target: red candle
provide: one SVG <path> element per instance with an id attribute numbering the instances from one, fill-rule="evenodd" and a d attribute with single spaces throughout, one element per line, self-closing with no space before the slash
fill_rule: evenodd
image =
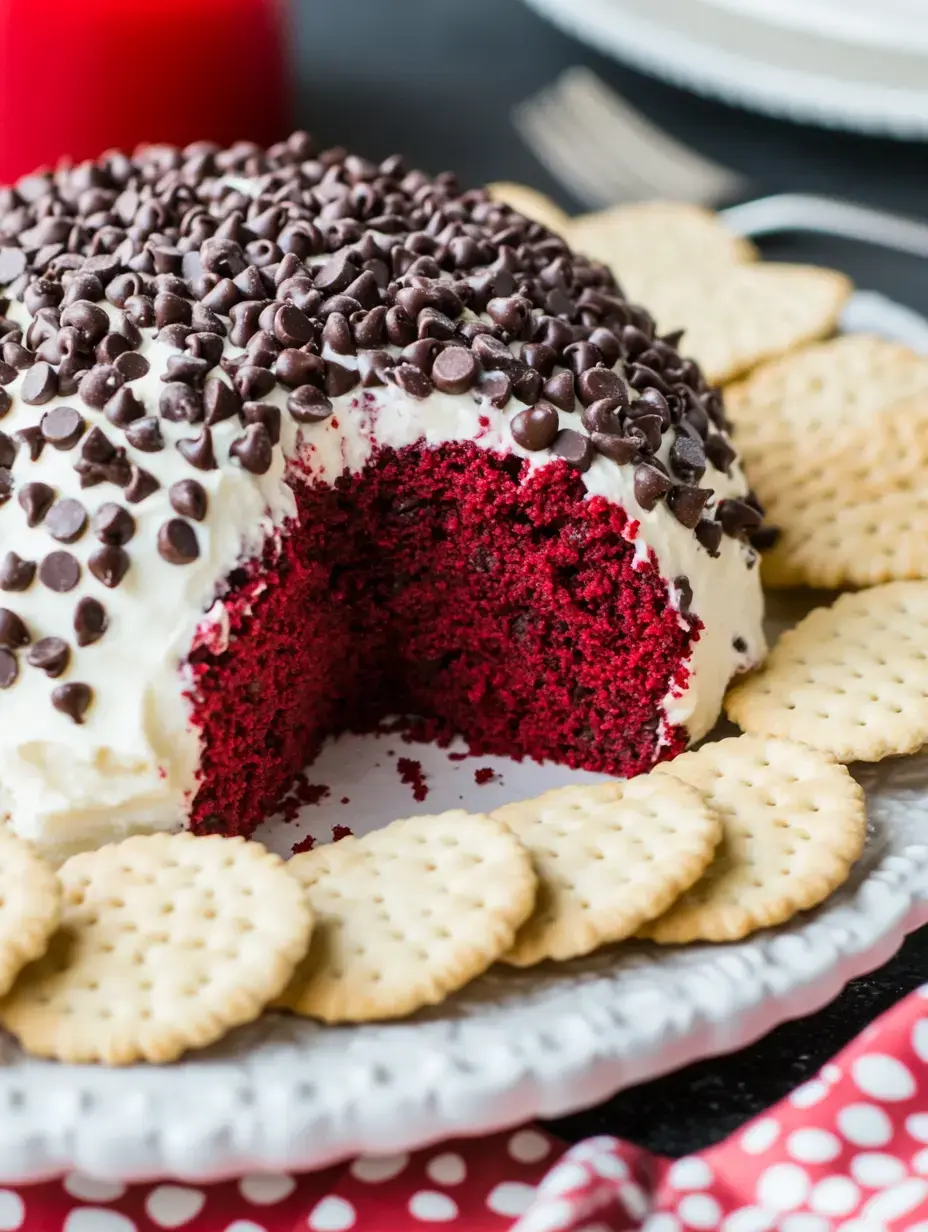
<path id="1" fill-rule="evenodd" d="M 140 143 L 165 142 L 181 145 L 204 138 L 228 144 L 242 138 L 269 144 L 287 134 L 289 119 L 289 85 L 284 48 L 284 0 L 0 0 L 0 184 L 63 158 L 82 160 L 112 147 L 131 148 Z"/>

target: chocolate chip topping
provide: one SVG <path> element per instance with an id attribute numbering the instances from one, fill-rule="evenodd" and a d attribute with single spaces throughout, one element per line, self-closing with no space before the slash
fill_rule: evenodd
<path id="1" fill-rule="evenodd" d="M 202 521 L 206 515 L 208 504 L 207 494 L 202 485 L 195 480 L 190 479 L 180 481 L 172 485 L 169 491 L 169 497 L 172 507 L 178 514 L 196 521 Z"/>
<path id="2" fill-rule="evenodd" d="M 38 641 L 32 646 L 27 655 L 27 660 L 30 665 L 45 671 L 52 678 L 60 676 L 67 667 L 70 657 L 70 650 L 68 644 L 63 639 L 56 637 L 47 637 Z"/>
<path id="3" fill-rule="evenodd" d="M 104 544 L 119 546 L 125 545 L 133 538 L 135 531 L 135 520 L 125 508 L 114 502 L 105 502 L 94 516 L 92 526 L 93 532 Z"/>
<path id="4" fill-rule="evenodd" d="M 6 608 L 0 608 L 0 646 L 13 650 L 26 646 L 30 643 L 31 637 L 25 624 L 17 614 Z"/>
<path id="5" fill-rule="evenodd" d="M 58 377 L 54 369 L 47 363 L 42 362 L 34 365 L 27 373 L 21 386 L 20 395 L 23 401 L 29 405 L 42 405 L 52 400 L 58 393 Z"/>
<path id="6" fill-rule="evenodd" d="M 720 523 L 703 517 L 697 524 L 695 528 L 695 533 L 698 543 L 713 557 L 718 556 L 723 532 Z"/>
<path id="7" fill-rule="evenodd" d="M 165 445 L 161 429 L 160 421 L 156 418 L 147 416 L 129 423 L 126 429 L 126 440 L 135 448 L 143 452 L 150 453 L 158 452 L 164 449 Z"/>
<path id="8" fill-rule="evenodd" d="M 127 502 L 135 504 L 142 502 L 150 495 L 161 488 L 159 482 L 151 473 L 136 465 L 132 465 L 128 482 L 123 489 L 123 496 Z"/>
<path id="9" fill-rule="evenodd" d="M 271 438 L 265 426 L 261 423 L 253 423 L 247 429 L 244 436 L 235 440 L 230 447 L 230 454 L 238 459 L 244 469 L 254 474 L 264 474 L 269 470 L 273 459 L 273 450 Z"/>
<path id="10" fill-rule="evenodd" d="M 6 649 L 0 649 L 0 689 L 8 689 L 15 683 L 19 673 L 18 663 L 15 654 Z"/>
<path id="11" fill-rule="evenodd" d="M 119 585 L 129 568 L 130 564 L 130 559 L 128 554 L 122 547 L 110 544 L 106 544 L 92 553 L 88 561 L 89 570 L 101 583 L 109 588 L 114 588 Z"/>
<path id="12" fill-rule="evenodd" d="M 694 529 L 699 521 L 707 502 L 713 494 L 711 489 L 703 489 L 693 485 L 684 484 L 675 487 L 668 493 L 667 502 L 677 520 L 688 529 Z"/>
<path id="13" fill-rule="evenodd" d="M 510 430 L 516 443 L 526 450 L 536 451 L 552 447 L 559 430 L 559 419 L 557 411 L 552 405 L 546 402 L 540 402 L 535 407 L 524 410 L 515 415 L 510 422 Z"/>
<path id="14" fill-rule="evenodd" d="M 72 448 L 81 437 L 85 429 L 84 419 L 75 408 L 61 406 L 43 414 L 40 424 L 42 435 L 46 442 L 56 448 L 64 450 Z"/>
<path id="15" fill-rule="evenodd" d="M 460 346 L 453 346 L 445 349 L 438 354 L 433 363 L 431 371 L 431 378 L 437 390 L 449 394 L 462 394 L 472 387 L 477 375 L 477 362 L 470 351 Z"/>
<path id="16" fill-rule="evenodd" d="M 218 468 L 213 446 L 211 429 L 205 425 L 197 438 L 185 438 L 177 441 L 177 448 L 181 455 L 189 464 L 197 469 L 205 471 Z"/>
<path id="17" fill-rule="evenodd" d="M 33 482 L 25 485 L 19 489 L 17 496 L 19 503 L 26 515 L 26 519 L 28 527 L 34 527 L 40 524 L 51 506 L 55 496 L 54 489 L 42 482 Z"/>
<path id="18" fill-rule="evenodd" d="M 761 525 L 762 515 L 756 508 L 745 500 L 733 499 L 720 500 L 716 513 L 717 519 L 725 533 L 731 536 L 738 536 L 743 533 L 756 531 Z"/>
<path id="19" fill-rule="evenodd" d="M 10 549 L 5 555 L 0 563 L 0 589 L 7 591 L 24 591 L 30 587 L 36 572 L 36 564 L 32 561 L 25 560 L 16 553 Z"/>
<path id="20" fill-rule="evenodd" d="M 705 472 L 707 463 L 705 450 L 700 439 L 678 434 L 671 447 L 670 456 L 670 463 L 674 472 L 683 479 L 687 481 L 699 481 Z"/>
<path id="21" fill-rule="evenodd" d="M 124 377 L 127 382 L 135 381 L 147 375 L 150 369 L 149 360 L 135 352 L 122 353 L 115 361 L 115 367 Z"/>
<path id="22" fill-rule="evenodd" d="M 563 459 L 573 468 L 581 472 L 588 471 L 594 459 L 594 450 L 589 438 L 571 429 L 562 429 L 557 434 L 551 447 L 552 453 Z"/>
<path id="23" fill-rule="evenodd" d="M 164 523 L 159 530 L 157 542 L 159 554 L 168 562 L 175 565 L 189 564 L 199 556 L 199 549 L 195 529 L 187 522 L 177 517 Z"/>
<path id="24" fill-rule="evenodd" d="M 92 689 L 86 684 L 78 682 L 71 682 L 57 687 L 52 691 L 52 703 L 55 708 L 70 718 L 78 725 L 84 723 L 84 716 L 91 704 L 93 697 Z"/>
<path id="25" fill-rule="evenodd" d="M 61 550 L 53 552 L 46 556 L 39 567 L 39 579 L 48 589 L 60 593 L 65 593 L 71 590 L 78 584 L 81 573 L 81 566 L 75 557 L 66 551 Z"/>
<path id="26" fill-rule="evenodd" d="M 142 404 L 129 387 L 123 385 L 109 400 L 105 406 L 105 416 L 115 426 L 123 428 L 145 416 L 145 410 Z"/>
<path id="27" fill-rule="evenodd" d="M 676 595 L 677 605 L 681 613 L 688 613 L 691 607 L 693 595 L 691 583 L 686 575 L 679 575 L 673 579 L 673 584 Z"/>
<path id="28" fill-rule="evenodd" d="M 321 422 L 329 418 L 332 414 L 333 408 L 330 399 L 318 389 L 310 385 L 305 385 L 293 391 L 290 395 L 287 402 L 287 410 L 296 422 L 302 424 L 313 424 Z"/>
<path id="29" fill-rule="evenodd" d="M 125 377 L 113 364 L 98 364 L 87 372 L 82 378 L 77 390 L 85 404 L 95 409 L 103 409 L 116 392 L 125 384 Z"/>
<path id="30" fill-rule="evenodd" d="M 647 511 L 653 510 L 657 504 L 673 487 L 673 482 L 662 470 L 649 463 L 642 463 L 636 467 L 634 474 L 634 490 L 636 499 L 641 507 Z"/>
<path id="31" fill-rule="evenodd" d="M 88 596 L 81 599 L 76 606 L 73 624 L 78 645 L 82 647 L 95 643 L 102 637 L 107 627 L 107 619 L 105 609 L 99 601 Z"/>
<path id="32" fill-rule="evenodd" d="M 45 519 L 45 526 L 54 539 L 64 543 L 72 543 L 81 537 L 87 527 L 87 512 L 77 500 L 67 498 L 57 501 L 48 512 Z"/>

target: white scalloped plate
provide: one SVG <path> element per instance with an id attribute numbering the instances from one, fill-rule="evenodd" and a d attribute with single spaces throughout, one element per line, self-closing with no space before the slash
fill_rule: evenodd
<path id="1" fill-rule="evenodd" d="M 399 1024 L 330 1029 L 273 1014 L 176 1066 L 115 1070 L 57 1065 L 27 1059 L 9 1039 L 0 1038 L 0 1180 L 21 1182 L 75 1170 L 108 1179 L 137 1180 L 168 1176 L 202 1181 L 260 1170 L 310 1170 L 356 1154 L 394 1153 L 457 1135 L 481 1135 L 534 1118 L 566 1114 L 694 1060 L 742 1047 L 789 1018 L 811 1013 L 831 1000 L 847 982 L 888 960 L 908 932 L 928 922 L 928 753 L 859 769 L 868 796 L 870 821 L 867 848 L 850 881 L 826 905 L 787 926 L 730 946 L 661 950 L 643 943 L 601 952 L 588 960 L 526 972 L 495 969 L 440 1008 Z M 270 822 L 263 837 L 283 853 L 308 829 L 326 838 L 336 824 L 350 824 L 357 833 L 391 817 L 464 805 L 479 810 L 588 775 L 488 758 L 457 760 L 431 746 L 406 746 L 398 739 L 357 738 L 330 745 L 309 772 L 313 782 L 330 786 L 330 797 L 303 812 L 311 826 Z M 905 337 L 913 319 L 877 297 L 858 296 L 850 309 L 848 324 Z M 402 756 L 418 760 L 428 778 L 429 796 L 416 804 L 395 765 Z M 782 627 L 802 615 L 801 599 L 778 602 L 773 626 Z M 474 770 L 494 768 L 497 780 L 477 787 Z"/>
<path id="2" fill-rule="evenodd" d="M 837 33 L 832 4 L 805 5 L 796 0 L 781 7 L 779 0 L 525 0 L 535 10 L 571 34 L 603 52 L 676 85 L 737 105 L 796 120 L 903 138 L 928 137 L 928 23 L 923 19 L 906 27 L 897 6 L 888 13 L 880 40 L 870 37 L 872 23 L 884 17 L 878 5 L 871 14 L 852 13 L 840 38 Z"/>

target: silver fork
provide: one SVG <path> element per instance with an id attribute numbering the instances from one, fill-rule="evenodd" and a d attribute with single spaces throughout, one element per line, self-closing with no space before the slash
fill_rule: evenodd
<path id="1" fill-rule="evenodd" d="M 582 202 L 593 209 L 616 204 L 655 199 L 687 201 L 713 207 L 745 195 L 750 183 L 741 175 L 687 148 L 636 110 L 585 67 L 566 70 L 555 82 L 516 108 L 513 118 L 517 131 L 542 164 Z M 863 241 L 921 257 L 928 257 L 928 224 L 851 203 L 805 194 L 776 194 L 723 209 L 720 214 L 731 231 L 749 238 L 786 231 L 804 231 Z"/>

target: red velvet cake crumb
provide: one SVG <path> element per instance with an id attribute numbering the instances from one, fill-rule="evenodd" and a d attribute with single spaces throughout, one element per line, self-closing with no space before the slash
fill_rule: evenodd
<path id="1" fill-rule="evenodd" d="M 332 836 L 333 842 L 337 842 L 347 837 L 353 836 L 353 832 L 349 827 L 336 824 L 332 829 Z"/>
<path id="2" fill-rule="evenodd" d="M 429 793 L 421 763 L 416 759 L 400 758 L 397 763 L 397 768 L 401 783 L 412 787 L 414 799 L 418 802 L 424 801 Z"/>
<path id="3" fill-rule="evenodd" d="M 315 845 L 315 840 L 310 834 L 303 839 L 291 847 L 291 854 L 295 855 L 304 852 L 311 851 Z"/>
<path id="4" fill-rule="evenodd" d="M 524 464 L 463 441 L 432 449 L 422 446 L 380 451 L 361 473 L 343 476 L 332 486 L 294 475 L 299 521 L 287 528 L 274 555 L 230 577 L 226 604 L 230 638 L 217 646 L 208 625 L 190 657 L 192 718 L 202 737 L 200 784 L 190 812 L 194 830 L 247 834 L 278 806 L 295 774 L 317 754 L 326 736 L 348 730 L 372 730 L 391 714 L 415 715 L 417 733 L 444 742 L 463 735 L 472 754 L 548 760 L 613 775 L 633 775 L 686 747 L 685 729 L 670 729 L 659 744 L 659 706 L 702 628 L 696 619 L 680 620 L 653 559 L 635 562 L 634 529 L 621 507 L 587 493 L 579 474 L 560 463 L 523 475 Z"/>
<path id="5" fill-rule="evenodd" d="M 500 777 L 491 767 L 482 767 L 474 771 L 474 780 L 477 785 L 483 785 L 499 781 Z"/>

